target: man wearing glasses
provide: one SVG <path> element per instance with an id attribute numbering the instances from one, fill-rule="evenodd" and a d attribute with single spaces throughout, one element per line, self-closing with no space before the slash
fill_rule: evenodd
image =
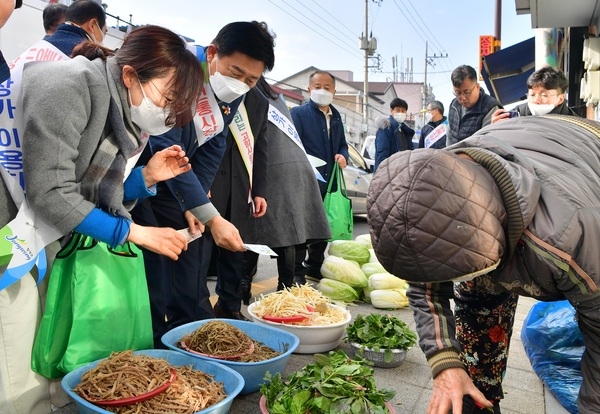
<path id="1" fill-rule="evenodd" d="M 502 105 L 495 99 L 485 93 L 478 83 L 477 78 L 477 73 L 473 67 L 466 65 L 461 65 L 452 72 L 451 78 L 456 98 L 451 102 L 448 116 L 449 128 L 446 139 L 446 145 L 448 146 L 458 142 L 470 136 L 483 127 L 490 124 L 492 116 L 497 110 L 502 108 Z"/>
<path id="2" fill-rule="evenodd" d="M 563 72 L 550 66 L 546 66 L 530 74 L 526 83 L 528 90 L 526 102 L 517 106 L 510 112 L 502 110 L 497 110 L 492 116 L 491 123 L 493 123 L 510 118 L 511 112 L 516 113 L 520 116 L 555 114 L 569 115 L 578 116 L 575 112 L 566 105 L 565 93 L 568 87 L 568 81 Z"/>

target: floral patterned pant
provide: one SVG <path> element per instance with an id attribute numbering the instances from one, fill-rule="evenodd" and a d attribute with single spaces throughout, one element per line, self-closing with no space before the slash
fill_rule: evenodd
<path id="1" fill-rule="evenodd" d="M 502 383 L 506 370 L 510 341 L 518 299 L 518 295 L 507 293 L 492 293 L 480 290 L 474 281 L 455 283 L 455 304 L 456 336 L 462 347 L 461 358 L 466 365 L 468 372 L 476 387 L 485 395 L 488 400 L 499 400 L 503 398 Z"/>

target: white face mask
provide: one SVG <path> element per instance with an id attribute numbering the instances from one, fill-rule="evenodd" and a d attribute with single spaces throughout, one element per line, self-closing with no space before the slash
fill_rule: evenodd
<path id="1" fill-rule="evenodd" d="M 100 31 L 101 36 L 99 42 L 98 40 L 93 33 L 93 32 L 89 34 L 93 43 L 94 43 L 101 46 L 103 45 L 104 34 L 102 30 L 99 26 L 100 25 L 96 25 Z"/>
<path id="2" fill-rule="evenodd" d="M 215 71 L 214 75 L 210 75 L 209 80 L 211 88 L 220 101 L 230 103 L 241 96 L 248 92 L 250 88 L 246 83 L 231 77 L 222 75 L 219 71 Z M 216 58 L 218 64 L 218 58 Z"/>
<path id="3" fill-rule="evenodd" d="M 425 120 L 428 124 L 432 119 L 432 114 L 430 112 L 426 112 L 425 115 Z"/>
<path id="4" fill-rule="evenodd" d="M 406 120 L 407 115 L 406 113 L 398 112 L 393 114 L 393 117 L 396 121 L 397 122 L 401 124 L 402 123 Z"/>
<path id="5" fill-rule="evenodd" d="M 131 120 L 141 129 L 151 135 L 160 135 L 165 133 L 172 129 L 173 126 L 166 126 L 166 120 L 169 114 L 167 110 L 158 106 L 150 99 L 146 96 L 140 81 L 138 80 L 144 98 L 139 106 L 133 105 L 129 89 L 128 90 L 129 99 L 131 103 L 130 109 L 131 115 Z"/>
<path id="6" fill-rule="evenodd" d="M 536 104 L 528 102 L 528 106 L 532 114 L 532 115 L 536 116 L 545 115 L 551 112 L 554 108 L 554 104 Z"/>
<path id="7" fill-rule="evenodd" d="M 311 91 L 310 99 L 318 105 L 321 106 L 329 106 L 333 101 L 334 95 L 330 92 L 324 89 L 316 89 Z"/>

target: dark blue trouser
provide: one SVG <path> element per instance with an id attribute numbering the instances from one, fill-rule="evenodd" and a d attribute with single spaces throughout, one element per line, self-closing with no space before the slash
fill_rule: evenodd
<path id="1" fill-rule="evenodd" d="M 204 236 L 188 244 L 188 249 L 181 253 L 178 260 L 174 261 L 164 256 L 144 250 L 144 257 L 152 315 L 155 346 L 160 346 L 160 338 L 168 330 L 189 322 L 214 317 L 210 300 L 210 292 L 208 288 L 206 279 L 201 271 Z M 188 227 L 180 207 L 176 200 L 169 198 L 157 196 L 141 201 L 132 212 L 132 216 L 135 222 L 143 225 L 144 221 L 148 224 L 179 229 Z"/>
<path id="2" fill-rule="evenodd" d="M 216 245 L 208 229 L 204 234 L 203 255 L 208 258 L 215 254 L 216 262 L 217 277 L 216 292 L 218 296 L 218 303 L 221 308 L 233 312 L 240 312 L 242 299 L 240 287 L 244 271 L 244 252 L 233 252 Z M 206 280 L 209 264 L 205 263 L 202 267 L 203 278 Z M 207 258 L 207 262 L 211 262 Z"/>

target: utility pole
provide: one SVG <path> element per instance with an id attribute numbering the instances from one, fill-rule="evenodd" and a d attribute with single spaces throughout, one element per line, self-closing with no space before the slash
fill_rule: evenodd
<path id="1" fill-rule="evenodd" d="M 369 0 L 365 0 L 365 9 L 364 32 L 360 39 L 360 49 L 364 51 L 364 79 L 363 94 L 364 92 L 363 101 L 363 121 L 362 132 L 366 137 L 368 130 L 368 82 L 369 58 L 374 55 L 377 45 L 376 39 L 369 35 L 368 28 L 368 6 Z M 372 0 L 376 3 L 381 4 L 382 0 Z"/>
<path id="2" fill-rule="evenodd" d="M 502 10 L 502 0 L 496 0 L 495 7 L 495 39 L 494 52 L 501 50 L 501 32 Z"/>
<path id="3" fill-rule="evenodd" d="M 434 59 L 443 58 L 447 58 L 448 54 L 443 55 L 441 54 L 439 55 L 435 54 L 431 56 L 428 55 L 428 41 L 426 41 L 425 61 L 424 70 L 424 82 L 422 92 L 422 109 L 426 111 L 428 97 L 430 93 L 429 87 L 427 81 L 427 69 L 428 65 L 435 67 Z M 425 113 L 423 110 L 423 125 L 425 125 Z"/>

